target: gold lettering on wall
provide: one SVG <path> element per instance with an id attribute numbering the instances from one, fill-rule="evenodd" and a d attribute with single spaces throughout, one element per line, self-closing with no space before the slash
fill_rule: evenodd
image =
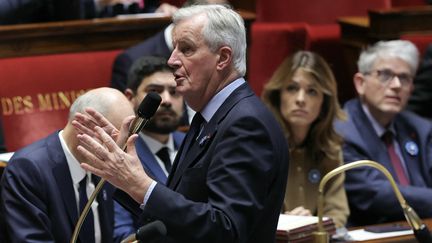
<path id="1" fill-rule="evenodd" d="M 2 112 L 3 116 L 22 115 L 37 112 L 46 112 L 62 110 L 68 110 L 71 105 L 80 95 L 84 94 L 88 90 L 72 90 L 70 91 L 61 91 L 49 93 L 38 93 L 34 95 L 17 96 L 9 97 L 2 97 L 0 101 L 1 101 Z"/>
<path id="2" fill-rule="evenodd" d="M 19 115 L 20 114 L 29 113 L 33 112 L 33 105 L 31 96 L 16 96 L 12 97 L 2 97 L 1 100 L 3 115 L 11 115 L 15 114 Z"/>

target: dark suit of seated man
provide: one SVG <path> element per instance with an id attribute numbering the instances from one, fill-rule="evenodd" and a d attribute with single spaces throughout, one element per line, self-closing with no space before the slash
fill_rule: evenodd
<path id="1" fill-rule="evenodd" d="M 9 162 L 5 170 L 1 181 L 0 228 L 0 242 L 69 242 L 80 213 L 79 209 L 85 201 L 83 193 L 89 197 L 98 181 L 98 177 L 88 173 L 80 167 L 80 162 L 85 160 L 76 150 L 77 142 L 77 135 L 71 122 L 76 112 L 83 112 L 85 107 L 91 107 L 103 113 L 115 126 L 119 127 L 123 119 L 129 115 L 134 115 L 132 107 L 124 95 L 117 90 L 109 88 L 99 88 L 88 92 L 78 98 L 71 107 L 69 121 L 63 130 L 54 133 L 16 152 Z M 79 236 L 79 242 L 112 242 L 113 230 L 113 213 L 112 186 L 106 184 L 98 196 L 85 220 Z M 93 224 L 86 224 L 93 220 Z"/>
<path id="2" fill-rule="evenodd" d="M 417 74 L 414 79 L 414 89 L 412 95 L 411 95 L 407 105 L 407 109 L 412 111 L 422 116 L 427 118 L 432 119 L 432 65 L 432 43 L 427 48 L 423 59 L 418 70 Z"/>
<path id="3" fill-rule="evenodd" d="M 336 123 L 337 130 L 343 135 L 345 142 L 343 149 L 344 161 L 348 163 L 359 160 L 374 160 L 387 168 L 396 181 L 401 192 L 411 207 L 422 217 L 432 217 L 432 123 L 411 112 L 403 111 L 413 89 L 413 77 L 417 70 L 419 53 L 415 45 L 408 41 L 397 40 L 385 42 L 379 42 L 363 51 L 359 57 L 358 66 L 359 72 L 354 75 L 354 82 L 359 98 L 347 102 L 344 108 L 349 118 L 347 122 Z M 401 207 L 389 182 L 381 172 L 371 167 L 361 167 L 346 172 L 345 185 L 351 213 L 347 223 L 352 226 L 372 224 L 394 221 L 404 220 L 404 215 Z"/>

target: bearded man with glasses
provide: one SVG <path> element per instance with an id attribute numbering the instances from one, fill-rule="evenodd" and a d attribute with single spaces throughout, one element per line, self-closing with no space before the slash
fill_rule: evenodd
<path id="1" fill-rule="evenodd" d="M 414 87 L 413 79 L 418 66 L 419 52 L 412 42 L 400 40 L 393 41 L 381 41 L 365 49 L 360 55 L 358 62 L 358 72 L 354 76 L 354 84 L 359 97 L 347 102 L 344 107 L 349 117 L 346 122 L 336 122 L 336 128 L 346 140 L 343 149 L 345 163 L 366 159 L 377 161 L 387 168 L 395 179 L 405 199 L 422 218 L 432 217 L 432 208 L 430 204 L 432 200 L 432 123 L 404 109 Z M 382 173 L 369 166 L 347 171 L 345 183 L 351 214 L 348 220 L 349 226 L 356 226 L 404 220 L 403 212 L 388 181 Z"/>

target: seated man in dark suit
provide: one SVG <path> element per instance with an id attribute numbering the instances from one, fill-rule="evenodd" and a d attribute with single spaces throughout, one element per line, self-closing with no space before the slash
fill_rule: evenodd
<path id="1" fill-rule="evenodd" d="M 165 184 L 172 165 L 172 163 L 185 135 L 184 133 L 176 131 L 179 126 L 183 111 L 183 97 L 175 91 L 176 85 L 172 71 L 167 63 L 167 59 L 161 57 L 145 56 L 136 61 L 129 72 L 128 85 L 125 94 L 131 102 L 136 110 L 147 93 L 151 91 L 159 93 L 162 97 L 162 101 L 158 109 L 153 117 L 141 132 L 139 137 L 135 142 L 138 156 L 147 173 L 155 180 L 161 183 Z M 115 203 L 115 221 L 114 236 L 117 242 L 136 232 L 143 222 L 139 222 L 125 209 L 117 203 Z"/>
<path id="2" fill-rule="evenodd" d="M 348 163 L 359 160 L 373 160 L 387 168 L 396 181 L 401 192 L 411 207 L 422 217 L 432 217 L 432 123 L 408 111 L 403 111 L 413 89 L 413 80 L 418 64 L 419 53 L 415 45 L 409 41 L 396 40 L 392 41 L 381 41 L 363 51 L 360 55 L 358 62 L 358 72 L 354 76 L 354 82 L 359 98 L 348 101 L 344 108 L 349 117 L 348 121 L 337 123 L 336 127 L 346 141 L 343 148 L 344 162 Z M 381 172 L 371 167 L 363 167 L 347 171 L 345 185 L 351 213 L 348 220 L 349 225 L 364 225 L 403 220 L 404 216 L 402 209 L 389 182 Z"/>
<path id="3" fill-rule="evenodd" d="M 167 28 L 142 42 L 125 50 L 125 51 L 119 54 L 114 61 L 112 71 L 111 83 L 111 87 L 118 89 L 123 92 L 126 89 L 127 77 L 129 70 L 134 62 L 139 58 L 143 56 L 159 56 L 164 57 L 168 59 L 173 49 L 171 33 L 173 26 L 169 25 Z M 226 0 L 187 0 L 183 6 L 189 6 L 195 4 L 224 4 L 229 2 Z"/>
<path id="4" fill-rule="evenodd" d="M 124 95 L 117 90 L 109 88 L 101 88 L 92 90 L 77 98 L 70 109 L 69 121 L 63 130 L 55 132 L 47 137 L 32 144 L 16 152 L 9 162 L 2 177 L 0 190 L 0 242 L 69 242 L 81 211 L 87 199 L 94 189 L 99 178 L 87 172 L 80 167 L 80 162 L 84 161 L 83 156 L 77 152 L 77 133 L 71 122 L 76 112 L 83 112 L 85 107 L 92 107 L 103 114 L 118 128 L 125 117 L 134 115 L 132 107 Z M 106 184 L 97 198 L 85 220 L 78 238 L 80 242 L 90 243 L 97 242 L 113 242 L 113 213 L 112 186 Z"/>
<path id="5" fill-rule="evenodd" d="M 432 43 L 427 48 L 425 55 L 419 67 L 417 74 L 414 79 L 414 89 L 412 94 L 408 102 L 407 109 L 412 111 L 422 116 L 427 118 L 432 119 L 432 65 Z"/>

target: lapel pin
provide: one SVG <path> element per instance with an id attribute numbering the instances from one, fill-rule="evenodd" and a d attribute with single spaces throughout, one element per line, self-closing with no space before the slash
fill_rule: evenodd
<path id="1" fill-rule="evenodd" d="M 405 148 L 406 152 L 412 156 L 417 156 L 419 151 L 419 149 L 416 143 L 412 141 L 408 141 L 407 143 L 406 141 Z"/>
<path id="2" fill-rule="evenodd" d="M 308 178 L 311 183 L 315 184 L 319 182 L 321 178 L 321 174 L 319 170 L 315 169 L 311 169 L 308 174 Z"/>
<path id="3" fill-rule="evenodd" d="M 107 193 L 105 189 L 103 191 L 103 200 L 106 201 L 108 197 L 107 198 Z"/>
<path id="4" fill-rule="evenodd" d="M 200 139 L 199 143 L 200 147 L 202 147 L 210 140 L 211 136 L 210 134 L 204 136 Z"/>

